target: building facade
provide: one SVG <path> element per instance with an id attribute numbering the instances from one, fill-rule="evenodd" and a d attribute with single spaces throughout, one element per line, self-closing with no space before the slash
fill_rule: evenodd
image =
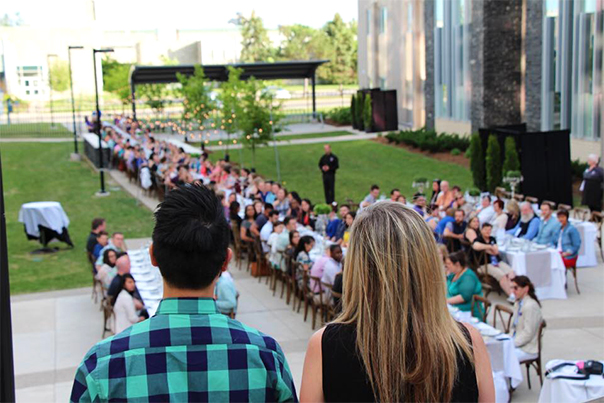
<path id="1" fill-rule="evenodd" d="M 604 79 L 602 75 L 604 35 L 604 0 L 359 0 L 358 39 L 358 72 L 360 88 L 396 89 L 400 128 L 435 128 L 438 132 L 471 133 L 482 127 L 526 123 L 530 131 L 570 129 L 572 138 L 571 147 L 572 158 L 585 159 L 590 152 L 602 155 L 604 124 Z"/>

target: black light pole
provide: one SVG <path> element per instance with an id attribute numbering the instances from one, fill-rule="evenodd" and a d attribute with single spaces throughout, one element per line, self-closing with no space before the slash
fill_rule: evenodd
<path id="1" fill-rule="evenodd" d="M 72 73 L 71 54 L 71 49 L 83 49 L 83 46 L 68 46 L 69 72 L 69 76 L 71 96 L 72 111 L 73 121 L 74 146 L 74 152 L 77 156 L 78 152 L 78 146 L 77 137 L 76 122 L 75 107 L 73 87 Z"/>
<path id="2" fill-rule="evenodd" d="M 52 91 L 52 84 L 51 71 L 50 58 L 53 57 L 59 57 L 55 54 L 47 54 L 48 79 L 49 92 L 50 102 L 51 125 L 51 129 L 54 129 L 53 104 Z"/>
<path id="3" fill-rule="evenodd" d="M 97 195 L 100 196 L 106 196 L 110 194 L 105 189 L 104 177 L 103 162 L 102 148 L 101 127 L 101 114 L 99 105 L 98 86 L 96 63 L 96 53 L 104 53 L 113 52 L 113 49 L 93 49 L 93 56 L 94 72 L 95 86 L 96 108 L 96 116 L 95 131 L 98 136 L 99 144 L 99 165 L 101 188 Z"/>

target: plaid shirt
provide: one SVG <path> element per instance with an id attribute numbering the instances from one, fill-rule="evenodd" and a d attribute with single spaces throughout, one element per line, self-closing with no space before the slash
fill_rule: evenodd
<path id="1" fill-rule="evenodd" d="M 297 401 L 293 379 L 281 348 L 274 339 L 218 313 L 213 299 L 175 298 L 162 300 L 155 316 L 132 326 L 121 333 L 97 343 L 87 354 L 77 370 L 70 401 L 154 401 L 159 402 L 180 401 Z"/>

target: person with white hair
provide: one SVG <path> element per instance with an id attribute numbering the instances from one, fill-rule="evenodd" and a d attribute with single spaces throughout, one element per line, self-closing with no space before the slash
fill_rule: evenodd
<path id="1" fill-rule="evenodd" d="M 604 178 L 604 170 L 602 167 L 598 166 L 599 158 L 596 154 L 590 154 L 587 159 L 588 167 L 583 174 L 583 181 L 580 190 L 583 191 L 581 204 L 586 205 L 589 207 L 591 211 L 601 211 L 602 209 L 603 188 Z"/>
<path id="2" fill-rule="evenodd" d="M 538 234 L 541 220 L 536 215 L 530 203 L 525 201 L 521 205 L 521 215 L 520 219 L 515 227 L 507 231 L 507 233 L 516 237 L 525 239 L 529 240 L 533 240 Z"/>

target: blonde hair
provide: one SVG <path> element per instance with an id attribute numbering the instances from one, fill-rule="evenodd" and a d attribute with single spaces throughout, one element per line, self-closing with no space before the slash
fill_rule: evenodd
<path id="1" fill-rule="evenodd" d="M 510 200 L 509 200 L 506 206 L 507 211 L 513 215 L 514 216 L 519 217 L 520 215 L 520 207 L 517 201 L 513 199 L 512 199 Z"/>
<path id="2" fill-rule="evenodd" d="M 382 402 L 401 401 L 449 401 L 457 374 L 458 355 L 462 354 L 469 362 L 474 362 L 470 344 L 448 311 L 446 304 L 446 281 L 438 255 L 436 243 L 429 227 L 415 211 L 399 203 L 385 201 L 372 205 L 359 214 L 352 225 L 344 272 L 343 312 L 334 322 L 356 326 L 357 348 L 377 400 Z"/>

